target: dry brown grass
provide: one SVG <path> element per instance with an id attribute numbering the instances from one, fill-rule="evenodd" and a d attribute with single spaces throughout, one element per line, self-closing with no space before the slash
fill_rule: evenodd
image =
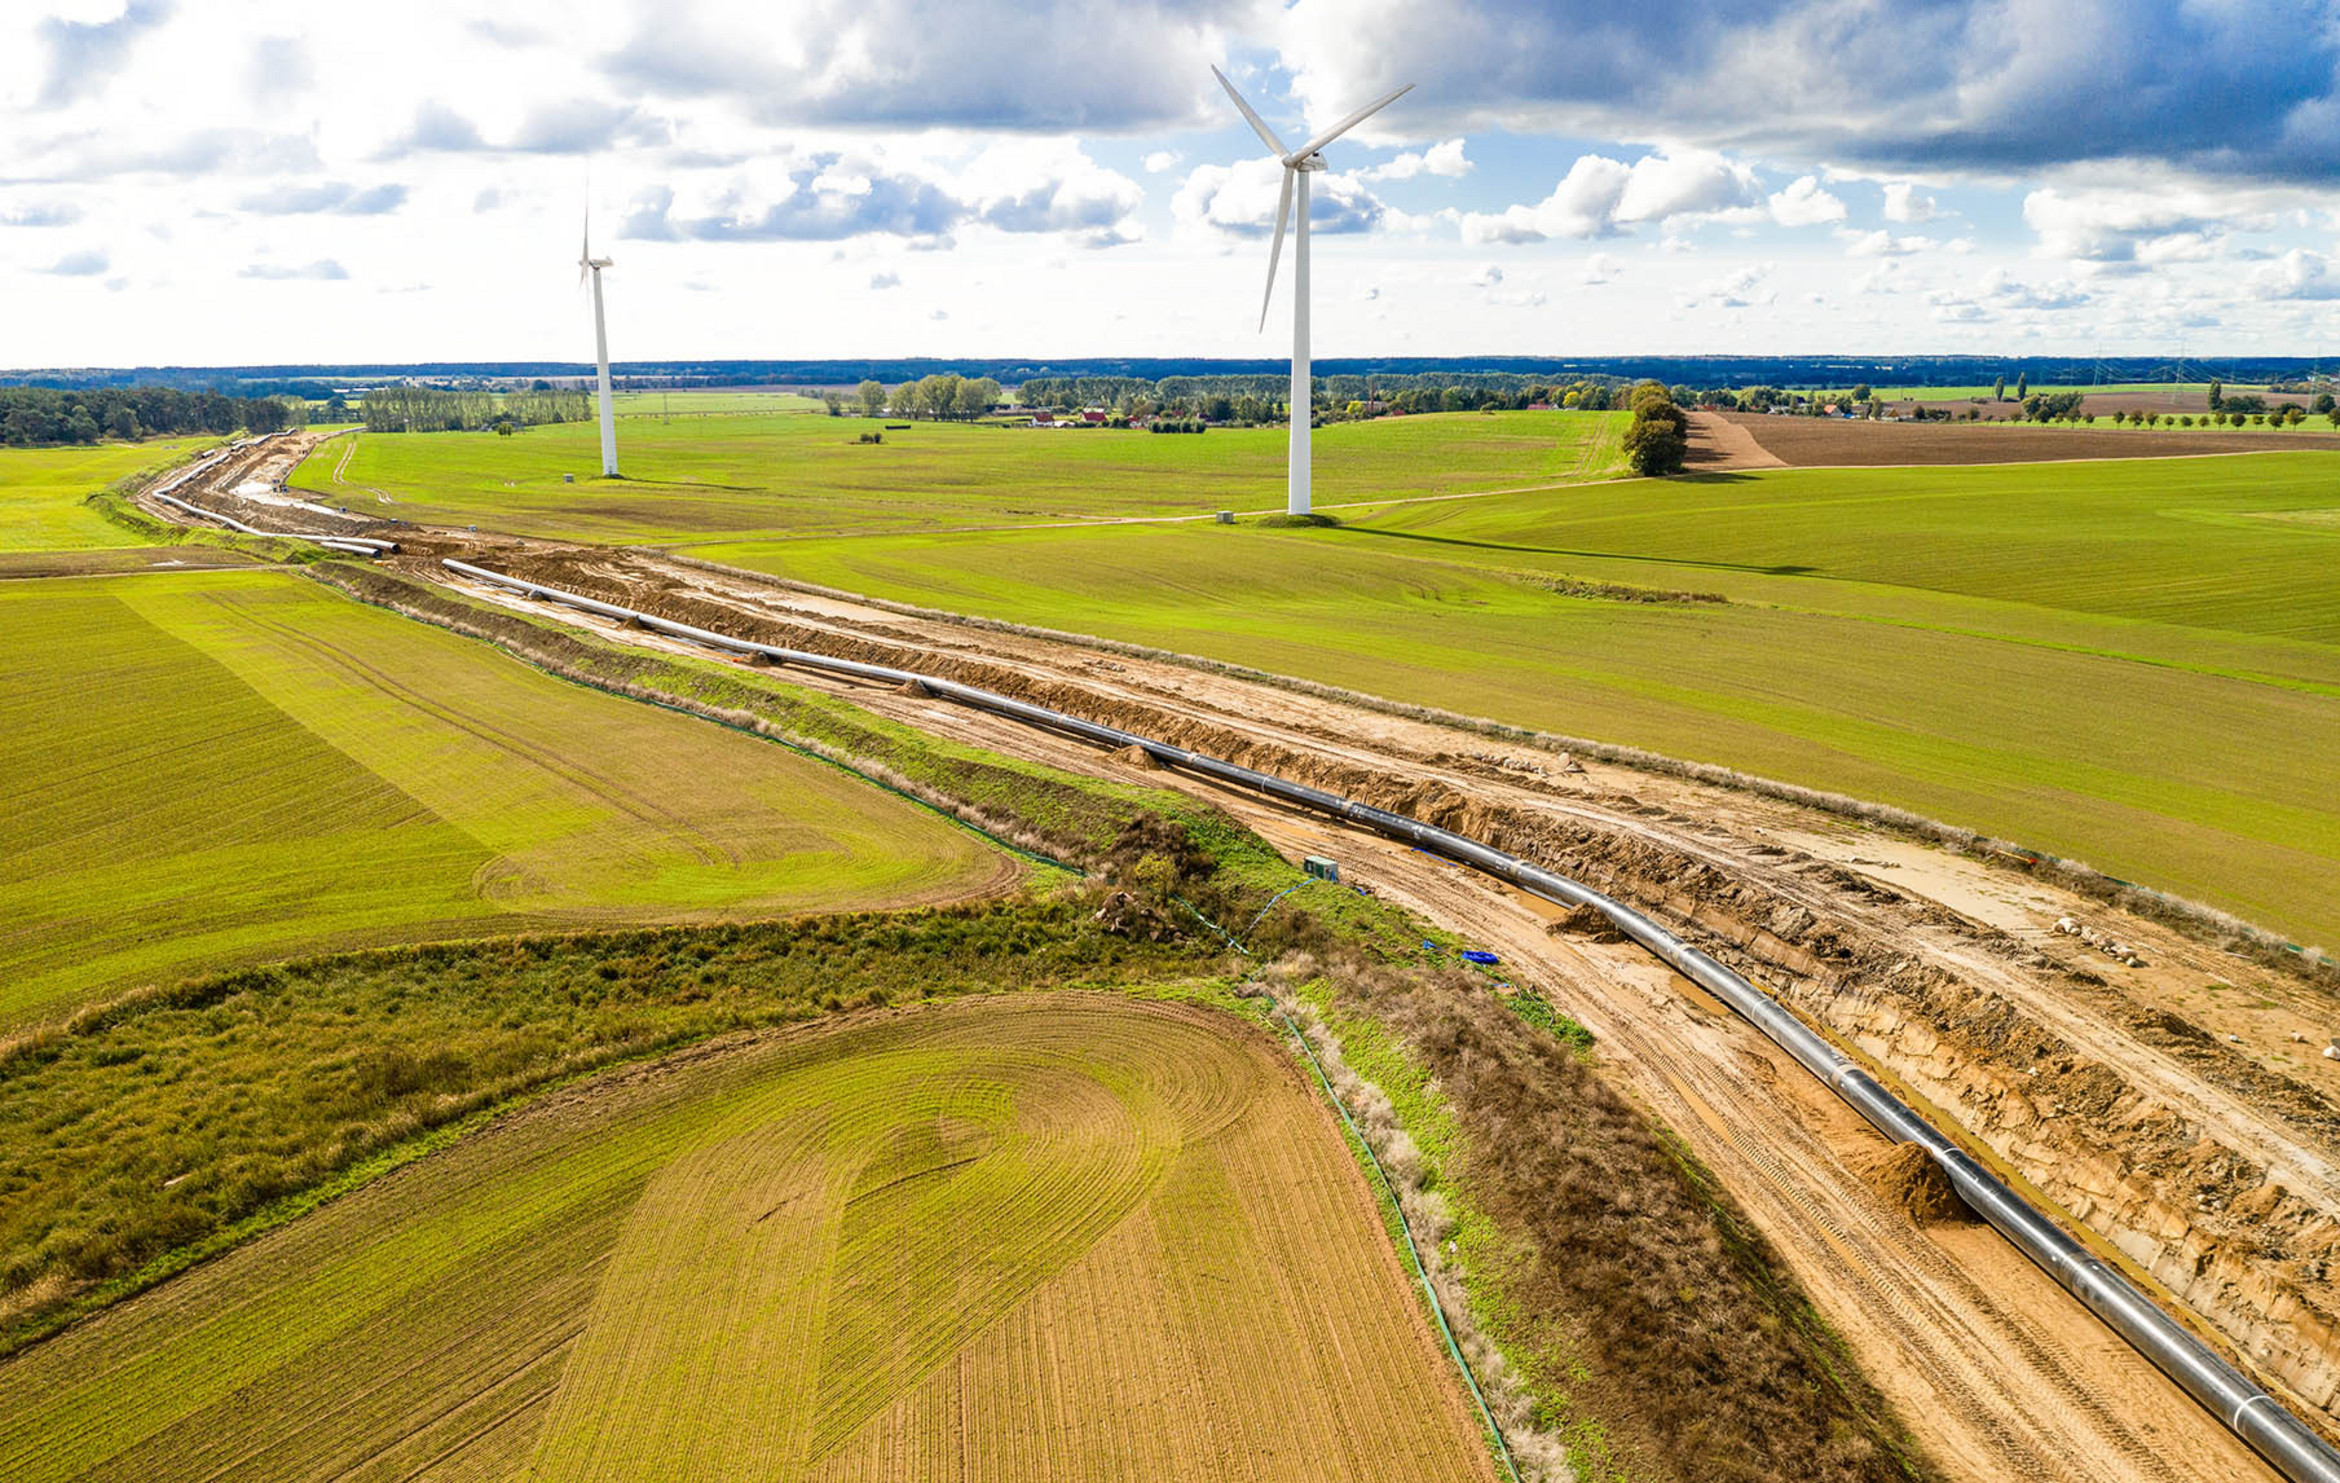
<path id="1" fill-rule="evenodd" d="M 1494 1222 L 1514 1254 L 1500 1271 L 1480 1272 L 1482 1317 L 1538 1393 L 1564 1392 L 1570 1413 L 1599 1418 L 1616 1474 L 1689 1483 L 1880 1483 L 1933 1476 L 1900 1424 L 1761 1235 L 1684 1146 L 1611 1086 L 1594 1064 L 1519 1020 L 1469 975 L 1401 970 L 1336 956 L 1328 970 L 1338 1012 L 1365 1014 L 1399 1037 L 1454 1110 L 1465 1150 L 1447 1176 L 1464 1199 Z"/>

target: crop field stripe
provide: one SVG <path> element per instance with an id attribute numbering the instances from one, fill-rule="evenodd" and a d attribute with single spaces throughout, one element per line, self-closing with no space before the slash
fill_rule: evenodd
<path id="1" fill-rule="evenodd" d="M 115 584 L 0 589 L 0 720 L 0 793 L 11 807 L 0 827 L 0 894 L 11 920 L 0 936 L 0 1024 L 25 1022 L 109 985 L 289 951 L 530 926 L 919 900 L 997 885 L 1011 867 L 972 830 L 939 828 L 940 812 L 862 793 L 847 769 L 808 769 L 800 753 L 749 745 L 745 737 L 559 684 L 457 636 L 387 616 L 281 572 L 255 568 Z"/>
<path id="2" fill-rule="evenodd" d="M 635 694 L 554 671 L 492 638 L 478 640 L 502 655 L 550 679 L 598 694 L 637 703 L 733 731 L 781 748 L 808 761 L 824 765 L 893 796 L 947 824 L 968 832 L 1006 853 L 1077 878 L 1086 878 L 1081 866 L 1044 854 L 985 829 L 980 825 L 850 763 L 766 730 L 662 700 L 648 694 Z M 402 617 L 397 611 L 359 595 L 344 593 L 354 602 Z"/>
<path id="3" fill-rule="evenodd" d="M 1266 1038 L 1217 1010 L 1086 994 L 977 1000 L 735 1043 L 555 1097 L 0 1365 L 0 1473 L 30 1481 L 100 1471 L 165 1479 L 442 1467 L 468 1476 L 509 1473 L 533 1454 L 540 1475 L 640 1477 L 683 1447 L 712 1466 L 788 1475 L 869 1476 L 889 1458 L 931 1459 L 926 1474 L 1164 1476 L 1488 1477 L 1487 1462 L 1336 1129 Z"/>

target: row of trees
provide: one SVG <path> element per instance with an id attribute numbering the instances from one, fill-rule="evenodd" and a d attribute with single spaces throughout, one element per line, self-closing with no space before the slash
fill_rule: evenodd
<path id="1" fill-rule="evenodd" d="M 31 387 L 0 388 L 0 442 L 14 447 L 93 444 L 106 437 L 134 442 L 150 435 L 189 434 L 270 433 L 306 424 L 306 404 L 298 399 L 236 397 L 214 392 L 189 392 L 163 387 L 142 387 L 63 390 Z"/>
<path id="2" fill-rule="evenodd" d="M 361 408 L 365 430 L 376 432 L 500 431 L 546 424 L 589 420 L 596 414 L 592 395 L 582 390 L 540 389 L 512 392 L 501 396 L 486 390 L 453 390 L 400 384 L 379 387 L 366 393 Z"/>
<path id="3" fill-rule="evenodd" d="M 1626 382 L 1597 377 L 1559 384 L 1514 373 L 1491 372 L 1373 376 L 1344 375 L 1321 378 L 1312 385 L 1312 414 L 1319 420 L 1369 418 L 1393 413 L 1464 412 L 1564 405 L 1601 411 L 1618 404 Z M 1289 380 L 1281 375 L 1176 376 L 1154 381 L 1128 377 L 1038 377 L 1024 383 L 1019 392 L 1025 406 L 1064 413 L 1100 406 L 1120 419 L 1143 420 L 1161 417 L 1221 424 L 1251 425 L 1286 421 L 1289 415 Z"/>
<path id="4" fill-rule="evenodd" d="M 911 419 L 970 420 L 989 414 L 1002 400 L 1005 392 L 997 381 L 987 377 L 964 378 L 952 373 L 938 373 L 889 389 L 876 380 L 863 380 L 849 397 L 835 392 L 823 395 L 830 416 L 841 416 L 849 409 L 865 417 L 897 416 Z"/>

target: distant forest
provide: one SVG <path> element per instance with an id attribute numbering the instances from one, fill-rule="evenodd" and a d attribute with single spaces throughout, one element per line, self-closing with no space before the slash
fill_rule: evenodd
<path id="1" fill-rule="evenodd" d="M 1969 386 L 2024 377 L 2033 388 L 2176 381 L 2247 384 L 2300 380 L 2324 369 L 2323 361 L 2302 357 L 2052 357 L 1811 355 L 1807 356 L 1434 357 L 1326 358 L 1314 364 L 1319 378 L 1461 377 L 1505 374 L 1548 384 L 1605 379 L 1713 387 Z M 969 357 L 893 359 L 643 361 L 616 366 L 619 380 L 629 389 L 750 386 L 850 388 L 867 379 L 895 385 L 946 372 L 1017 388 L 1035 380 L 1125 379 L 1155 383 L 1183 378 L 1285 377 L 1289 368 L 1283 359 L 1133 358 L 1046 359 Z M 285 395 L 324 400 L 334 389 L 360 390 L 412 378 L 450 389 L 499 389 L 513 382 L 587 377 L 593 368 L 580 362 L 507 362 L 44 369 L 0 372 L 0 385 L 83 389 L 161 386 L 190 391 L 212 390 L 248 398 Z"/>
<path id="2" fill-rule="evenodd" d="M 0 386 L 0 445 L 39 446 L 94 443 L 106 436 L 134 442 L 148 435 L 233 433 L 241 428 L 262 434 L 307 424 L 307 404 L 297 399 L 231 396 L 214 391 L 187 391 L 157 386 L 65 390 Z"/>

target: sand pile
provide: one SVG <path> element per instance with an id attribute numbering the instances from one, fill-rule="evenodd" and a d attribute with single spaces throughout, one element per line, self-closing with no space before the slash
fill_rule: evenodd
<path id="1" fill-rule="evenodd" d="M 1873 1159 L 1860 1171 L 1869 1184 L 1886 1200 L 1922 1224 L 1966 1221 L 1973 1217 L 1931 1154 L 1921 1144 L 1900 1144 Z"/>

